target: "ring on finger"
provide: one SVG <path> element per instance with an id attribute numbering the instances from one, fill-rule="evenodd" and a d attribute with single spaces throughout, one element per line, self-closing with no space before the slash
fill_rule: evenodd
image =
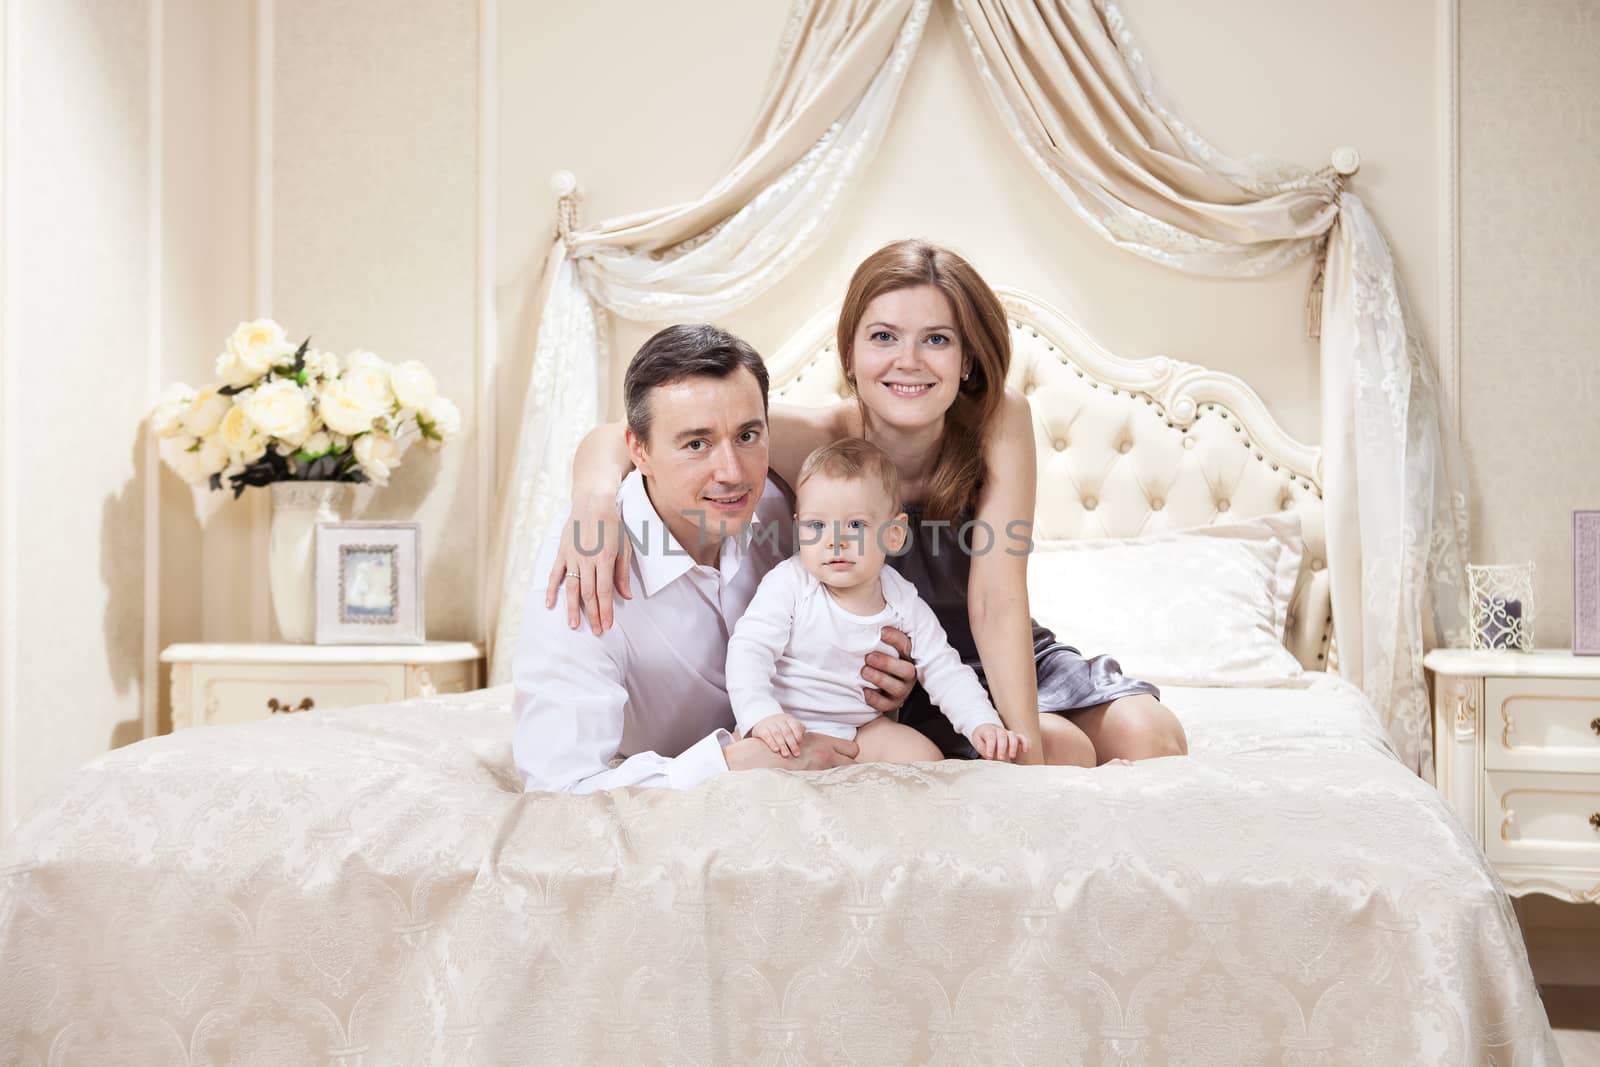
<path id="1" fill-rule="evenodd" d="M 579 572 L 571 571 L 567 571 L 565 577 L 567 579 L 579 579 L 581 576 Z"/>

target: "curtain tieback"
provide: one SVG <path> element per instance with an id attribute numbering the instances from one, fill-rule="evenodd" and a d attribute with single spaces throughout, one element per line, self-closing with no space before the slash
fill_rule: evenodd
<path id="1" fill-rule="evenodd" d="M 1308 291 L 1306 305 L 1308 337 L 1320 340 L 1322 325 L 1322 310 L 1327 260 L 1331 246 L 1332 231 L 1339 223 L 1336 215 L 1334 221 L 1322 238 L 1320 246 L 1315 254 L 1315 265 Z M 1334 200 L 1342 208 L 1342 194 L 1349 175 L 1342 172 L 1334 164 L 1318 170 L 1318 175 L 1329 180 L 1333 186 Z"/>
<path id="2" fill-rule="evenodd" d="M 573 249 L 573 235 L 578 228 L 578 219 L 581 195 L 575 175 L 571 171 L 561 170 L 552 175 L 549 183 L 551 191 L 557 198 L 555 221 L 558 236 L 570 255 Z"/>

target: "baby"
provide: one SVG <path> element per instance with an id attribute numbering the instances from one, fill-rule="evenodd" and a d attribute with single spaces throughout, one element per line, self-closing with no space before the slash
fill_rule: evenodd
<path id="1" fill-rule="evenodd" d="M 862 439 L 843 439 L 814 451 L 803 464 L 796 487 L 799 554 L 779 564 L 765 577 L 729 641 L 726 684 L 740 733 L 761 738 L 776 754 L 794 756 L 807 729 L 859 743 L 858 761 L 910 762 L 943 759 L 940 750 L 921 733 L 878 713 L 864 700 L 859 668 L 868 651 L 899 655 L 879 637 L 882 626 L 895 626 L 910 635 L 918 677 L 932 701 L 985 759 L 1006 759 L 1009 751 L 1026 752 L 1026 738 L 1006 730 L 974 671 L 960 660 L 933 613 L 909 581 L 885 565 L 887 553 L 900 550 L 907 536 L 906 515 L 899 510 L 898 474 L 887 454 Z"/>

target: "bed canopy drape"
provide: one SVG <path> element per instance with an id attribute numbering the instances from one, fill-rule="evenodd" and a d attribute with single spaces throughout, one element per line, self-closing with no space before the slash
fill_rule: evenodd
<path id="1" fill-rule="evenodd" d="M 1442 421 L 1434 369 L 1413 328 L 1387 244 L 1371 214 L 1340 172 L 1230 159 L 1203 140 L 1159 94 L 1119 4 L 1111 0 L 949 0 L 994 112 L 1037 172 L 1080 219 L 1117 246 L 1180 271 L 1253 278 L 1312 256 L 1319 261 L 1308 306 L 1313 334 L 1320 334 L 1323 477 L 1339 671 L 1371 697 L 1402 760 L 1427 778 L 1432 774 L 1428 705 L 1421 663 L 1425 644 L 1461 640 L 1466 522 L 1452 435 Z M 796 0 L 765 100 L 731 171 L 699 201 L 579 229 L 572 188 L 559 188 L 558 234 L 544 277 L 545 291 L 521 436 L 502 506 L 490 681 L 504 682 L 542 531 L 569 496 L 571 458 L 580 437 L 595 423 L 608 388 L 600 308 L 638 320 L 680 320 L 722 315 L 765 290 L 814 246 L 880 141 L 932 0 Z"/>

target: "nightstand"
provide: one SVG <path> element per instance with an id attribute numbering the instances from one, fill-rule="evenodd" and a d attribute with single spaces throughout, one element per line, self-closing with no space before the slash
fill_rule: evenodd
<path id="1" fill-rule="evenodd" d="M 1434 745 L 1438 786 L 1446 801 L 1478 841 L 1512 895 L 1540 892 L 1571 902 L 1600 902 L 1600 657 L 1579 657 L 1565 651 L 1506 652 L 1436 649 L 1423 662 L 1434 675 Z"/>
<path id="2" fill-rule="evenodd" d="M 265 719 L 275 714 L 397 701 L 414 697 L 469 691 L 480 687 L 482 652 L 477 645 L 464 642 L 430 642 L 416 645 L 328 646 L 290 644 L 181 644 L 168 647 L 159 658 L 172 666 L 171 692 L 173 729 Z"/>

